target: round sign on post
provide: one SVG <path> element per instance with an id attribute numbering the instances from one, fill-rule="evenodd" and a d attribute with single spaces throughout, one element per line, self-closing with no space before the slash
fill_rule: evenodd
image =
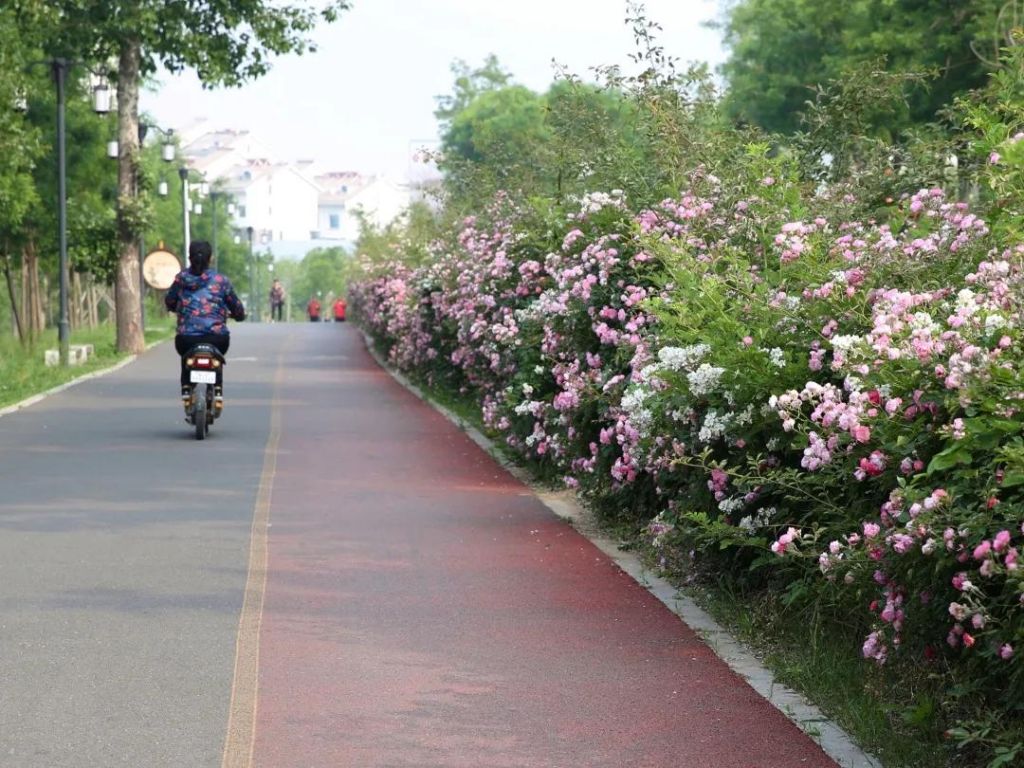
<path id="1" fill-rule="evenodd" d="M 166 290 L 171 287 L 176 276 L 181 270 L 181 265 L 176 255 L 168 250 L 155 250 L 147 255 L 143 264 L 143 275 L 146 282 L 151 288 L 158 290 Z"/>

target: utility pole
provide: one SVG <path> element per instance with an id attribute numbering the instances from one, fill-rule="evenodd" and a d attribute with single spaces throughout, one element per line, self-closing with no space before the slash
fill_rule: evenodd
<path id="1" fill-rule="evenodd" d="M 52 70 L 57 90 L 57 144 L 58 172 L 58 216 L 59 238 L 59 308 L 58 335 L 60 364 L 66 367 L 69 363 L 68 283 L 67 222 L 66 145 L 65 110 L 65 86 L 69 63 L 66 59 L 57 58 L 52 61 Z"/>

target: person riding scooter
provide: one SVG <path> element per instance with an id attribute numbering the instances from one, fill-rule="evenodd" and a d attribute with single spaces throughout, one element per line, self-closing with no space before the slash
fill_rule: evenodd
<path id="1" fill-rule="evenodd" d="M 230 317 L 238 322 L 246 318 L 245 309 L 228 278 L 209 267 L 212 251 L 210 244 L 205 241 L 193 241 L 189 248 L 189 269 L 178 273 L 165 297 L 165 305 L 168 311 L 177 313 L 175 348 L 181 357 L 181 393 L 187 408 L 191 390 L 185 356 L 195 345 L 203 343 L 211 344 L 223 355 L 227 353 L 231 340 L 226 320 Z M 223 406 L 223 369 L 218 367 L 215 393 L 218 409 Z"/>

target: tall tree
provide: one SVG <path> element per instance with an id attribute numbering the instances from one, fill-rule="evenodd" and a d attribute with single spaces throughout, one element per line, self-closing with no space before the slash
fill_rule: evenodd
<path id="1" fill-rule="evenodd" d="M 289 287 L 293 306 L 303 306 L 314 296 L 325 297 L 329 294 L 337 296 L 343 294 L 345 287 L 345 268 L 350 258 L 342 248 L 318 248 L 309 252 L 298 265 Z M 261 286 L 263 295 L 269 288 L 269 282 L 264 278 Z M 265 301 L 262 295 L 258 300 Z"/>
<path id="2" fill-rule="evenodd" d="M 30 100 L 46 89 L 45 79 L 37 72 L 35 77 L 26 67 L 34 60 L 42 31 L 53 20 L 44 0 L 25 1 L 20 8 L 0 3 L 0 263 L 5 285 L 4 293 L 9 304 L 16 333 L 24 340 L 22 319 L 19 310 L 13 270 L 22 246 L 21 234 L 24 221 L 38 200 L 32 173 L 43 147 L 37 128 L 20 113 Z"/>
<path id="3" fill-rule="evenodd" d="M 68 223 L 68 253 L 71 265 L 76 271 L 91 273 L 107 283 L 116 267 L 117 242 L 113 209 L 116 201 L 116 170 L 106 155 L 106 142 L 112 127 L 110 117 L 98 117 L 92 112 L 91 94 L 81 80 L 75 78 L 68 82 L 66 92 L 67 136 L 66 171 L 69 194 L 67 203 Z M 33 200 L 11 241 L 22 246 L 23 260 L 29 262 L 34 287 L 37 269 L 48 275 L 57 275 L 58 221 L 54 203 L 58 197 L 56 134 L 54 119 L 56 106 L 53 84 L 45 82 L 45 75 L 40 74 L 40 81 L 30 92 L 25 123 L 35 128 L 42 149 L 32 170 Z M 48 297 L 32 291 L 40 323 L 45 317 Z"/>
<path id="4" fill-rule="evenodd" d="M 892 131 L 910 123 L 932 121 L 938 109 L 950 103 L 955 95 L 983 85 L 989 68 L 975 52 L 980 43 L 989 48 L 998 13 L 1005 0 L 850 0 L 840 3 L 825 3 L 818 0 L 739 0 L 728 7 L 724 24 L 725 42 L 731 53 L 722 70 L 730 85 L 726 103 L 732 115 L 772 131 L 789 133 L 797 130 L 806 101 L 812 99 L 816 86 L 841 77 L 848 70 L 884 59 L 889 72 L 933 73 L 931 83 L 908 94 L 908 108 L 900 124 L 887 123 L 876 127 Z"/>
<path id="5" fill-rule="evenodd" d="M 450 69 L 455 78 L 452 93 L 435 97 L 437 107 L 434 114 L 443 128 L 447 128 L 456 115 L 460 114 L 476 98 L 486 92 L 500 89 L 510 83 L 511 75 L 502 68 L 495 54 L 489 54 L 481 66 L 474 69 L 464 60 L 458 59 L 453 62 Z"/>
<path id="6" fill-rule="evenodd" d="M 140 159 L 138 100 L 141 78 L 162 68 L 172 73 L 193 68 L 206 86 L 237 86 L 268 71 L 273 55 L 314 50 L 308 36 L 319 21 L 333 22 L 350 3 L 346 0 L 111 0 L 55 0 L 50 4 L 60 11 L 47 52 L 99 62 L 116 62 L 119 155 L 118 168 L 118 261 L 115 284 L 118 350 L 138 353 L 144 346 L 140 317 L 138 236 L 145 224 L 145 211 L 136 190 Z M 39 0 L 15 0 L 16 7 L 37 4 Z"/>

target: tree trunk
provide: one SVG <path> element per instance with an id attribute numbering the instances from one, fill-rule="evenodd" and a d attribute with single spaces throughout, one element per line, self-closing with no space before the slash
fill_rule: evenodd
<path id="1" fill-rule="evenodd" d="M 140 304 L 138 234 L 136 230 L 136 213 L 138 209 L 137 181 L 140 152 L 138 130 L 138 104 L 140 73 L 141 43 L 138 38 L 124 40 L 120 49 L 118 76 L 118 132 L 119 150 L 118 173 L 118 228 L 119 256 L 115 282 L 115 303 L 117 348 L 120 352 L 141 353 L 144 349 L 144 339 L 141 325 Z"/>
<path id="2" fill-rule="evenodd" d="M 73 331 L 80 329 L 84 324 L 84 306 L 81 274 L 76 271 L 72 271 L 70 276 L 71 287 L 69 301 L 70 305 L 69 310 L 69 317 L 70 329 Z"/>
<path id="3" fill-rule="evenodd" d="M 49 277 L 45 272 L 39 272 L 37 265 L 37 277 L 41 282 L 41 286 L 36 288 L 40 303 L 40 318 L 41 322 L 40 327 L 41 331 L 51 325 L 56 327 L 58 323 L 58 317 L 56 312 L 52 311 L 53 307 L 53 302 L 51 298 L 51 285 Z"/>
<path id="4" fill-rule="evenodd" d="M 3 259 L 4 265 L 4 274 L 11 306 L 12 318 L 15 332 L 19 341 L 23 344 L 25 343 L 25 335 L 23 329 L 14 286 L 14 282 L 10 266 L 10 254 L 5 250 Z"/>
<path id="5" fill-rule="evenodd" d="M 34 342 L 45 326 L 45 319 L 42 313 L 42 305 L 40 295 L 38 264 L 38 258 L 35 246 L 34 238 L 30 237 L 23 248 L 22 266 L 23 270 L 22 284 L 23 294 L 23 305 L 25 314 L 27 335 L 30 342 Z"/>
<path id="6" fill-rule="evenodd" d="M 96 328 L 99 324 L 99 305 L 98 290 L 96 286 L 96 282 L 94 278 L 90 278 L 89 289 L 90 304 L 89 323 L 89 328 Z"/>
<path id="7" fill-rule="evenodd" d="M 27 341 L 31 341 L 31 329 L 30 308 L 28 298 L 28 292 L 27 267 L 23 256 L 20 266 L 20 278 L 19 283 L 20 291 L 21 305 L 23 312 L 25 337 Z"/>

